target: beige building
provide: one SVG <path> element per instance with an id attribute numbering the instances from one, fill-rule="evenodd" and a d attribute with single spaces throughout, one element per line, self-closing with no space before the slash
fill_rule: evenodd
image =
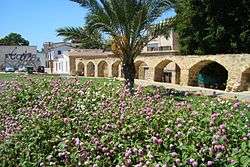
<path id="1" fill-rule="evenodd" d="M 138 56 L 135 61 L 136 73 L 136 79 L 149 80 L 159 82 L 165 82 L 182 85 L 197 86 L 230 91 L 245 91 L 250 90 L 250 54 L 239 54 L 195 56 L 196 55 L 184 56 L 178 55 L 178 53 L 174 51 L 162 51 L 158 52 L 145 52 Z M 96 50 L 89 52 L 78 50 L 74 50 L 70 52 L 70 71 L 71 75 L 75 75 L 80 74 L 89 77 L 122 77 L 122 69 L 121 60 L 111 53 L 103 52 L 100 50 Z"/>
<path id="2" fill-rule="evenodd" d="M 172 31 L 171 30 L 168 38 L 167 38 L 163 36 L 159 36 L 159 37 L 149 42 L 147 46 L 143 49 L 143 52 L 153 52 L 170 51 L 174 51 L 178 50 L 177 34 Z"/>

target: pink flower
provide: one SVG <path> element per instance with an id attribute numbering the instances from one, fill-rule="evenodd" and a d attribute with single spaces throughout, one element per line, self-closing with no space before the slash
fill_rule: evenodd
<path id="1" fill-rule="evenodd" d="M 173 152 L 169 154 L 173 157 L 173 158 L 178 156 L 179 155 L 175 152 Z"/>
<path id="2" fill-rule="evenodd" d="M 152 137 L 153 143 L 158 144 L 156 145 L 161 145 L 163 142 L 164 141 L 160 138 L 154 137 Z"/>
<path id="3" fill-rule="evenodd" d="M 172 130 L 170 128 L 166 128 L 165 131 L 166 134 L 168 134 L 172 133 Z"/>
<path id="4" fill-rule="evenodd" d="M 199 162 L 196 161 L 192 162 L 192 166 L 195 167 L 199 166 L 198 165 L 198 163 Z"/>
<path id="5" fill-rule="evenodd" d="M 209 166 L 211 166 L 215 163 L 212 161 L 208 161 L 207 164 Z"/>
<path id="6" fill-rule="evenodd" d="M 80 145 L 80 139 L 79 138 L 75 138 L 75 145 L 78 146 Z"/>
<path id="7" fill-rule="evenodd" d="M 130 166 L 132 162 L 130 159 L 126 159 L 126 163 L 125 161 L 126 165 Z"/>
<path id="8" fill-rule="evenodd" d="M 180 123 L 176 125 L 178 126 L 176 127 L 181 128 L 182 126 L 182 124 Z"/>
<path id="9" fill-rule="evenodd" d="M 233 104 L 233 108 L 236 109 L 240 107 L 240 102 L 237 102 Z"/>
<path id="10" fill-rule="evenodd" d="M 157 143 L 157 138 L 156 137 L 152 137 L 153 143 Z"/>
<path id="11" fill-rule="evenodd" d="M 247 141 L 249 139 L 247 137 L 243 137 L 242 139 L 243 141 Z"/>
<path id="12" fill-rule="evenodd" d="M 163 141 L 161 138 L 157 140 L 157 144 L 160 145 L 164 142 Z"/>
<path id="13" fill-rule="evenodd" d="M 142 167 L 143 165 L 141 162 L 140 163 L 135 165 L 135 167 Z"/>
<path id="14" fill-rule="evenodd" d="M 132 155 L 132 153 L 131 149 L 127 149 L 129 150 L 126 150 L 125 154 L 125 158 L 127 158 Z"/>
<path id="15" fill-rule="evenodd" d="M 63 121 L 66 125 L 67 124 L 70 122 L 70 118 L 64 118 Z"/>
<path id="16" fill-rule="evenodd" d="M 179 160 L 181 159 L 176 159 L 175 161 L 176 165 L 178 165 L 179 166 L 181 161 Z"/>
<path id="17" fill-rule="evenodd" d="M 230 165 L 231 164 L 233 164 L 237 161 L 233 160 L 229 160 Z"/>
<path id="18" fill-rule="evenodd" d="M 216 145 L 215 144 L 214 149 L 216 152 L 220 152 L 225 150 L 225 146 L 223 145 Z"/>
<path id="19" fill-rule="evenodd" d="M 226 125 L 225 127 L 225 124 L 221 124 L 223 125 L 220 125 L 220 129 L 225 129 Z"/>

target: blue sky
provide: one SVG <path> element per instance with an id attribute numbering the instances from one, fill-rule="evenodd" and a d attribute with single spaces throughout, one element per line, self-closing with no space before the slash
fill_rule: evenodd
<path id="1" fill-rule="evenodd" d="M 20 33 L 24 38 L 30 41 L 30 45 L 36 45 L 40 49 L 42 46 L 43 42 L 49 41 L 54 42 L 62 41 L 62 38 L 56 37 L 56 29 L 61 27 L 70 26 L 80 26 L 84 24 L 84 18 L 86 15 L 86 10 L 75 3 L 68 0 L 7 0 L 3 0 L 0 4 L 0 37 L 3 37 L 8 34 L 12 32 Z M 163 16 L 166 17 L 174 15 L 174 11 L 172 11 Z"/>

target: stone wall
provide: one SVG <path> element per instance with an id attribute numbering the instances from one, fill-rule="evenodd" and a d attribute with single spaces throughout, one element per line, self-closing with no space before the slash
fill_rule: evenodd
<path id="1" fill-rule="evenodd" d="M 0 46 L 0 71 L 5 69 L 7 67 L 11 67 L 16 69 L 23 68 L 30 66 L 34 67 L 36 70 L 41 64 L 40 56 L 39 58 L 37 55 L 37 47 L 35 46 Z"/>
<path id="2" fill-rule="evenodd" d="M 138 70 L 142 73 L 138 76 L 144 76 L 139 79 L 162 81 L 161 78 L 160 73 L 163 73 L 164 68 L 171 63 L 175 64 L 179 71 L 175 71 L 178 73 L 175 75 L 174 82 L 176 84 L 194 86 L 193 82 L 202 68 L 209 65 L 210 63 L 215 62 L 223 66 L 227 70 L 228 74 L 227 86 L 226 91 L 239 91 L 248 90 L 250 65 L 250 54 L 237 54 L 215 55 L 198 56 L 194 55 L 186 56 L 177 55 L 177 53 L 171 52 L 158 52 L 156 53 L 144 53 L 136 58 L 135 63 L 140 62 L 143 64 Z M 120 59 L 109 53 L 107 54 L 96 54 L 96 56 L 92 54 L 88 55 L 87 53 L 82 54 L 78 52 L 71 52 L 71 67 L 70 65 L 72 75 L 76 74 L 76 68 L 77 64 L 81 62 L 86 68 L 88 63 L 92 62 L 95 67 L 95 77 L 99 76 L 97 70 L 101 71 L 105 69 L 99 69 L 98 68 L 99 63 L 104 61 L 107 63 L 107 67 L 106 72 L 108 77 L 113 77 L 122 76 L 121 71 L 121 65 L 119 65 L 119 68 L 114 68 L 114 63 L 120 62 Z M 87 76 L 87 70 L 85 70 L 85 76 Z"/>

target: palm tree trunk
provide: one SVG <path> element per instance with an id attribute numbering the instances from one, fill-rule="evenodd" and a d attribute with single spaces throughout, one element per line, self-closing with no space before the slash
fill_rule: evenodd
<path id="1" fill-rule="evenodd" d="M 125 60 L 123 63 L 123 72 L 125 79 L 125 83 L 128 87 L 130 91 L 130 92 L 132 95 L 134 91 L 134 87 L 135 71 L 135 67 L 133 59 L 129 60 Z"/>

